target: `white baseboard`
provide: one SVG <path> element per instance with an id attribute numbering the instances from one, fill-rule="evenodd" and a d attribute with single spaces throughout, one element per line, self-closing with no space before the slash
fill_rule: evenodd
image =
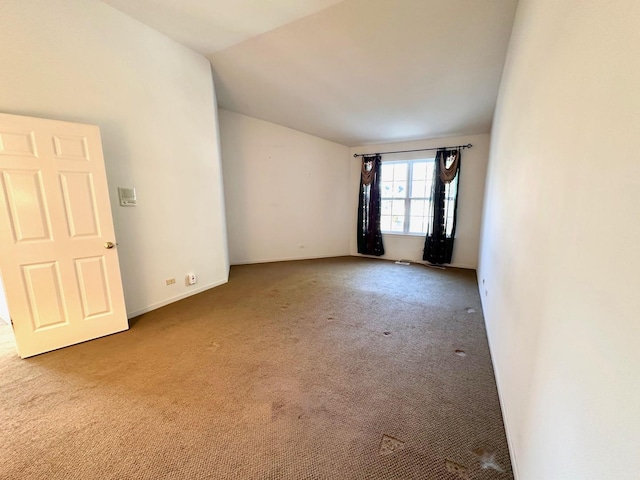
<path id="1" fill-rule="evenodd" d="M 228 282 L 228 280 L 224 280 L 212 283 L 201 287 L 170 298 L 143 308 L 129 312 L 127 312 L 127 318 L 129 319 L 162 307 L 175 302 L 202 292 L 215 287 L 222 285 Z"/>
<path id="2" fill-rule="evenodd" d="M 476 270 L 478 268 L 475 266 L 463 264 L 453 263 L 445 266 L 450 267 L 464 269 Z"/>
<path id="3" fill-rule="evenodd" d="M 496 362 L 492 347 L 492 338 L 490 334 L 485 314 L 484 301 L 482 293 L 480 290 L 480 296 L 483 316 L 490 354 L 495 378 L 505 431 L 510 457 L 514 480 L 519 480 L 519 476 L 514 447 L 512 440 L 513 437 L 511 431 L 507 414 L 506 406 L 503 399 L 502 390 L 500 386 L 501 384 L 496 366 Z M 478 277 L 478 286 L 482 280 Z"/>
<path id="4" fill-rule="evenodd" d="M 421 260 L 415 260 L 403 258 L 403 259 L 390 258 L 385 256 L 378 256 L 359 254 L 353 254 L 352 252 L 351 256 L 357 257 L 370 258 L 379 260 L 392 261 L 396 261 L 400 260 L 412 263 L 413 264 L 428 265 L 425 261 Z M 465 269 L 476 270 L 476 266 L 469 265 L 465 264 L 455 263 L 445 265 L 445 268 L 456 268 Z"/>
<path id="5" fill-rule="evenodd" d="M 290 261 L 303 260 L 309 260 L 325 258 L 331 258 L 347 256 L 369 258 L 388 261 L 396 261 L 401 259 L 396 259 L 367 255 L 347 253 L 343 255 L 334 254 L 304 257 L 289 257 L 275 258 L 240 261 L 234 262 L 230 265 L 242 265 L 266 263 Z M 465 269 L 476 270 L 476 266 L 469 265 L 465 264 L 453 263 L 445 266 L 447 267 Z M 427 265 L 424 261 L 418 260 L 409 260 L 405 259 L 403 260 L 408 261 L 413 264 Z"/>
<path id="6" fill-rule="evenodd" d="M 329 258 L 349 256 L 351 255 L 348 252 L 343 254 L 334 254 L 320 255 L 300 257 L 291 257 L 273 258 L 252 260 L 242 261 L 235 261 L 230 264 L 232 265 L 245 265 L 252 264 L 269 263 L 289 261 L 304 260 L 309 260 L 325 258 Z"/>

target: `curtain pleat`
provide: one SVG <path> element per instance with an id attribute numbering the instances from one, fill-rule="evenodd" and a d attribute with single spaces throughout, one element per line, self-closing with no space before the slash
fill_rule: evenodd
<path id="1" fill-rule="evenodd" d="M 381 157 L 378 155 L 375 156 L 363 157 L 360 186 L 358 214 L 358 253 L 379 256 L 384 255 L 384 249 L 380 225 L 381 207 L 381 191 L 380 187 L 381 165 Z"/>

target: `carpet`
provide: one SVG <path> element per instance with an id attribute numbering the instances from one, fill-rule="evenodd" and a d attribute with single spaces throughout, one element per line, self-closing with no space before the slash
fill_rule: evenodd
<path id="1" fill-rule="evenodd" d="M 0 327 L 0 477 L 4 479 L 354 479 L 513 479 L 474 271 L 453 269 L 441 270 L 356 257 L 339 258 L 232 266 L 229 283 L 132 319 L 129 331 L 23 360 L 16 356 L 8 326 Z"/>

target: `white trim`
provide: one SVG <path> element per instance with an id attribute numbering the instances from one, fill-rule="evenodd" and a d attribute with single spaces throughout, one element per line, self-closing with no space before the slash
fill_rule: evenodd
<path id="1" fill-rule="evenodd" d="M 231 263 L 231 265 L 243 265 L 265 263 L 270 263 L 290 261 L 303 260 L 309 260 L 325 258 L 335 258 L 340 257 L 351 256 L 348 252 L 343 254 L 334 254 L 320 255 L 304 257 L 287 257 L 279 258 L 261 259 L 245 261 L 239 261 Z"/>
<path id="2" fill-rule="evenodd" d="M 430 196 L 427 197 L 413 196 L 413 165 L 419 163 L 433 163 L 435 169 L 435 156 L 432 158 L 424 158 L 382 161 L 383 164 L 407 164 L 407 175 L 405 179 L 407 190 L 404 197 L 398 197 L 392 196 L 388 197 L 384 197 L 381 191 L 381 203 L 385 201 L 404 200 L 404 212 L 403 232 L 381 231 L 382 235 L 419 236 L 424 236 L 427 232 L 422 233 L 418 232 L 410 232 L 411 202 L 414 200 L 422 200 L 426 202 L 430 205 L 432 200 Z M 427 210 L 422 218 L 428 222 L 431 215 Z M 430 193 L 433 186 L 434 177 L 432 175 L 432 182 L 425 194 Z M 382 185 L 382 173 L 380 182 Z M 395 176 L 392 178 L 395 180 Z"/>
<path id="3" fill-rule="evenodd" d="M 423 240 L 426 234 L 420 233 L 409 233 L 389 232 L 381 232 L 381 233 L 383 237 L 387 236 L 400 237 L 421 237 Z"/>
<path id="4" fill-rule="evenodd" d="M 391 259 L 391 258 L 357 254 L 345 254 L 341 255 L 331 254 L 329 255 L 307 257 L 289 257 L 269 259 L 260 259 L 256 260 L 235 262 L 231 263 L 232 266 L 237 265 L 244 265 L 266 263 L 270 263 L 303 260 L 309 260 L 327 258 L 334 258 L 350 256 L 355 257 L 369 258 L 388 261 L 395 261 L 400 259 Z M 445 267 L 476 270 L 477 266 L 464 264 L 453 263 L 445 265 Z M 421 260 L 401 259 L 410 262 L 413 264 L 418 264 L 426 266 L 429 265 Z"/>
<path id="5" fill-rule="evenodd" d="M 477 267 L 475 266 L 463 264 L 452 263 L 452 264 L 445 265 L 445 267 L 457 268 L 464 269 L 477 270 Z M 426 265 L 428 264 L 424 263 L 422 264 Z"/>
<path id="6" fill-rule="evenodd" d="M 477 281 L 479 293 L 481 301 L 482 313 L 487 337 L 490 354 L 490 358 L 494 373 L 503 422 L 510 456 L 512 471 L 515 480 L 520 478 L 518 471 L 517 463 L 515 455 L 515 449 L 512 440 L 513 437 L 511 431 L 507 414 L 506 406 L 503 400 L 498 372 L 496 368 L 495 358 L 493 354 L 492 343 L 492 338 L 490 334 L 485 313 L 484 300 L 480 286 L 481 284 L 480 272 L 477 270 Z"/>
<path id="7" fill-rule="evenodd" d="M 377 256 L 361 254 L 351 254 L 351 256 L 356 257 L 369 258 L 378 260 L 391 261 L 396 261 L 401 260 L 412 264 L 416 264 L 425 266 L 429 266 L 429 264 L 422 260 L 416 260 L 405 258 L 390 258 L 386 256 Z M 448 268 L 457 268 L 464 269 L 477 270 L 477 266 L 455 263 L 444 265 L 445 269 Z"/>
<path id="8" fill-rule="evenodd" d="M 175 302 L 183 299 L 197 294 L 212 288 L 222 285 L 229 281 L 226 279 L 218 282 L 215 282 L 201 287 L 195 290 L 190 290 L 184 293 L 170 298 L 141 309 L 135 310 L 131 312 L 127 312 L 127 318 L 130 319 L 140 315 L 162 307 Z"/>

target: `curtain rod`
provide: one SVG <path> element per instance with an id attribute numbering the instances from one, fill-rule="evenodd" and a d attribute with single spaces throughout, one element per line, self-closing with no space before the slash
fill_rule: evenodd
<path id="1" fill-rule="evenodd" d="M 448 147 L 437 147 L 420 149 L 400 151 L 382 152 L 378 153 L 364 154 L 357 154 L 357 153 L 353 155 L 354 158 L 359 157 L 378 155 L 386 154 L 405 153 L 423 151 L 427 151 L 445 149 L 455 149 L 459 148 L 460 149 L 471 148 L 473 144 L 469 144 L 465 145 L 461 145 Z"/>

